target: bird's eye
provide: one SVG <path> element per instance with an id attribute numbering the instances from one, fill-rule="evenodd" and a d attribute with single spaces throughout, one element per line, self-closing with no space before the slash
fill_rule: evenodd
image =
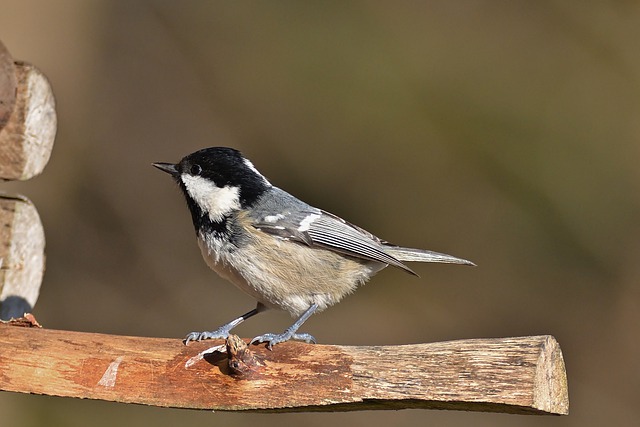
<path id="1" fill-rule="evenodd" d="M 201 165 L 195 164 L 193 165 L 192 165 L 190 169 L 190 173 L 193 175 L 200 175 L 202 171 Z"/>

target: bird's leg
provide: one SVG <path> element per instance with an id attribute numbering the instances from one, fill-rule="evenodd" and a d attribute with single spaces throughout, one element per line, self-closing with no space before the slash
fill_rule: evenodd
<path id="1" fill-rule="evenodd" d="M 184 339 L 184 344 L 186 345 L 192 341 L 199 341 L 207 339 L 226 339 L 228 336 L 230 331 L 244 321 L 253 316 L 267 309 L 262 303 L 258 303 L 255 309 L 248 312 L 213 331 L 195 332 L 189 333 Z"/>
<path id="2" fill-rule="evenodd" d="M 318 309 L 318 305 L 314 303 L 297 319 L 293 325 L 286 329 L 283 333 L 279 334 L 268 333 L 256 337 L 251 340 L 251 344 L 258 343 L 267 342 L 267 348 L 271 350 L 273 345 L 290 340 L 290 339 L 302 341 L 309 343 L 316 343 L 315 338 L 309 334 L 297 334 L 296 332 L 305 321 Z"/>

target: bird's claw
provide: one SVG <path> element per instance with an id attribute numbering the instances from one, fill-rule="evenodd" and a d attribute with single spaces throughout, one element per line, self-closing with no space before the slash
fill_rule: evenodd
<path id="1" fill-rule="evenodd" d="M 200 341 L 208 339 L 225 339 L 229 336 L 229 331 L 220 329 L 214 331 L 192 332 L 185 337 L 183 341 L 186 346 L 192 341 Z"/>
<path id="2" fill-rule="evenodd" d="M 289 333 L 285 331 L 284 333 L 279 334 L 269 333 L 257 336 L 251 340 L 250 344 L 256 344 L 265 342 L 267 343 L 267 347 L 270 351 L 274 345 L 291 340 L 303 341 L 307 343 L 311 343 L 315 344 L 316 342 L 315 338 L 311 335 L 306 333 L 302 334 Z"/>

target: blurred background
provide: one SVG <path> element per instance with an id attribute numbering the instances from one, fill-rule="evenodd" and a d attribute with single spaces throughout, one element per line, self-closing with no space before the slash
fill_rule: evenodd
<path id="1" fill-rule="evenodd" d="M 199 256 L 189 214 L 176 186 L 150 162 L 174 161 L 199 148 L 223 144 L 241 149 L 272 182 L 310 203 L 332 211 L 392 242 L 445 252 L 476 261 L 478 268 L 440 265 L 412 265 L 420 279 L 389 268 L 336 307 L 312 318 L 303 327 L 322 343 L 373 345 L 426 342 L 467 338 L 552 334 L 560 341 L 568 371 L 571 413 L 567 418 L 418 410 L 324 414 L 269 415 L 201 412 L 5 393 L 0 393 L 1 422 L 6 426 L 246 425 L 279 426 L 285 423 L 367 425 L 470 425 L 573 426 L 634 425 L 640 416 L 640 313 L 640 202 L 638 157 L 640 153 L 640 7 L 636 2 L 516 1 L 400 2 L 370 1 L 321 2 L 1 0 L 0 38 L 15 58 L 33 63 L 49 77 L 56 96 L 59 127 L 51 162 L 40 177 L 24 183 L 2 183 L 2 190 L 29 195 L 39 210 L 47 235 L 47 270 L 35 314 L 44 327 L 118 334 L 182 338 L 188 331 L 212 329 L 253 307 L 254 302 L 210 271 Z M 242 337 L 280 331 L 292 322 L 286 314 L 271 312 L 236 329 Z"/>

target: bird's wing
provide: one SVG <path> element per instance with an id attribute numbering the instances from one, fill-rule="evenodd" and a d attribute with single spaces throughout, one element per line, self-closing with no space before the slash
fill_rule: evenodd
<path id="1" fill-rule="evenodd" d="M 307 245 L 311 247 L 319 247 L 357 258 L 392 265 L 415 275 L 417 274 L 396 258 L 384 251 L 381 240 L 370 233 L 352 224 L 333 214 L 309 206 L 309 209 L 299 210 L 294 213 L 286 212 L 280 214 L 263 216 L 254 223 L 254 227 L 264 232 L 285 240 L 289 240 Z"/>

